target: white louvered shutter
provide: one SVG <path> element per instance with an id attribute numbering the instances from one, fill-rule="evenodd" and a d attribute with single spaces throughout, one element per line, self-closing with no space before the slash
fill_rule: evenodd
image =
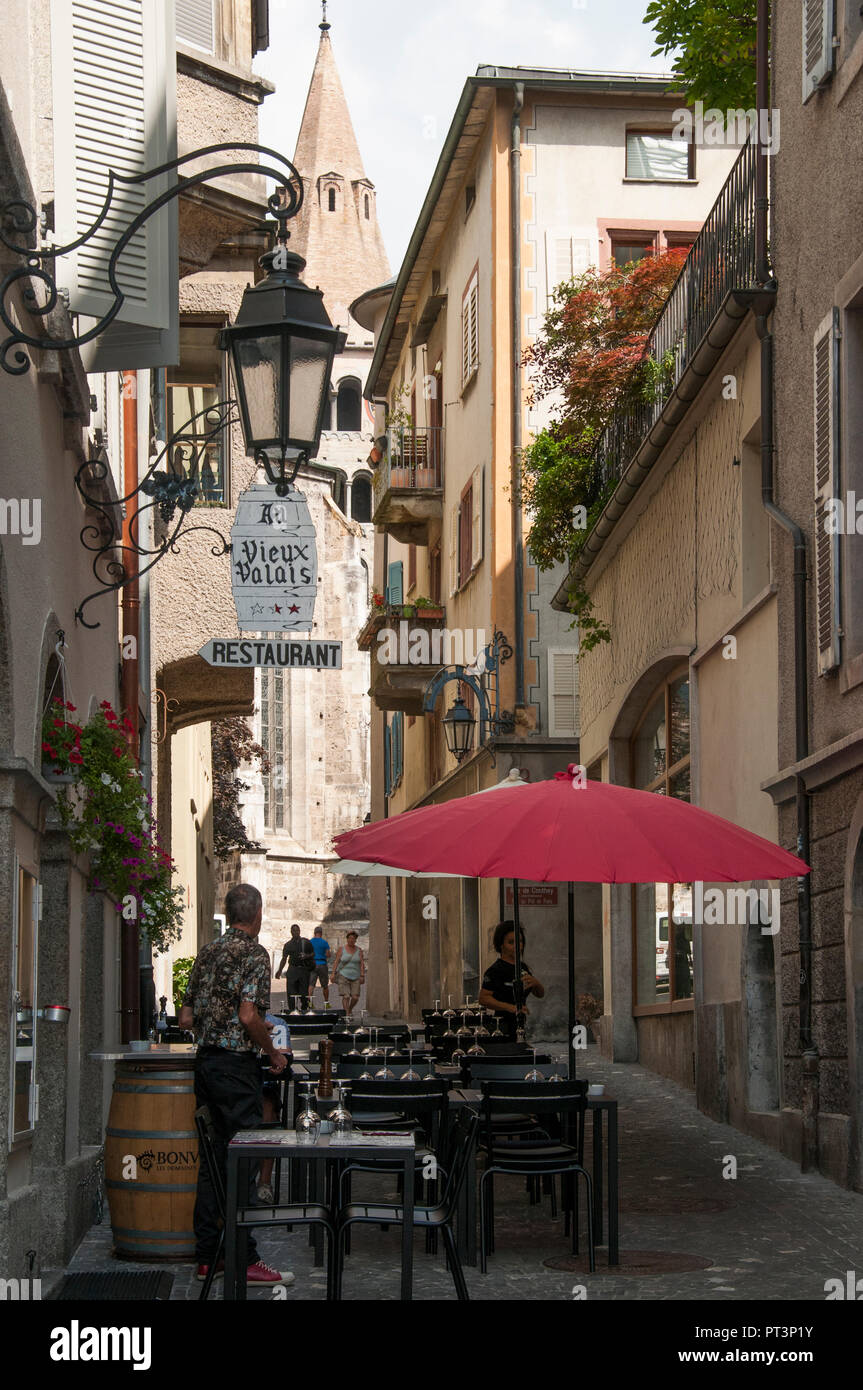
<path id="1" fill-rule="evenodd" d="M 833 72 L 834 62 L 833 42 L 835 19 L 835 0 L 803 0 L 802 10 L 803 24 L 803 103 L 807 102 L 818 88 L 828 81 Z"/>
<path id="2" fill-rule="evenodd" d="M 555 287 L 588 270 L 591 257 L 591 244 L 588 238 L 573 237 L 564 229 L 549 229 L 546 233 L 546 284 L 548 305 L 550 306 Z"/>
<path id="3" fill-rule="evenodd" d="M 814 439 L 815 537 L 814 552 L 816 623 L 819 675 L 832 670 L 839 664 L 838 602 L 839 592 L 839 537 L 827 530 L 827 507 L 830 500 L 838 496 L 837 444 L 838 376 L 838 310 L 834 309 L 822 322 L 815 335 L 814 350 Z"/>
<path id="4" fill-rule="evenodd" d="M 483 553 L 484 481 L 484 469 L 479 466 L 473 470 L 471 494 L 472 511 L 471 522 L 472 529 L 471 542 L 471 570 L 475 569 L 482 559 Z"/>
<path id="5" fill-rule="evenodd" d="M 548 711 L 549 735 L 553 737 L 577 737 L 579 732 L 578 663 L 577 649 L 548 649 Z"/>
<path id="6" fill-rule="evenodd" d="M 463 372 L 462 385 L 465 386 L 472 376 L 478 365 L 478 276 L 474 275 L 463 302 L 462 329 Z"/>
<path id="7" fill-rule="evenodd" d="M 450 598 L 456 593 L 459 587 L 459 505 L 454 505 L 450 515 L 449 560 L 449 579 L 450 585 L 449 592 Z"/>
<path id="8" fill-rule="evenodd" d="M 214 14 L 214 0 L 176 0 L 176 36 L 178 41 L 213 54 L 215 47 Z"/>
<path id="9" fill-rule="evenodd" d="M 99 216 L 107 191 L 109 169 L 128 177 L 159 165 L 176 156 L 176 72 L 173 0 L 51 0 L 56 239 L 61 244 L 82 236 Z M 173 200 L 144 224 L 117 261 L 117 279 L 125 297 L 114 323 L 82 352 L 88 372 L 172 364 L 178 360 L 177 201 Z M 107 274 L 110 254 L 119 236 L 152 199 L 175 184 L 174 172 L 140 185 L 117 185 L 105 223 L 82 246 L 56 263 L 58 284 L 68 290 L 71 310 L 83 316 L 85 330 L 110 309 L 114 301 Z"/>

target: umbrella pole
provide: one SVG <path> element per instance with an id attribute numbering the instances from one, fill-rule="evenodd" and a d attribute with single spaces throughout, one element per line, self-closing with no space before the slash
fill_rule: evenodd
<path id="1" fill-rule="evenodd" d="M 571 880 L 568 885 L 568 985 L 569 1027 L 569 1079 L 573 1081 L 576 1077 L 576 1061 L 574 1039 L 574 1031 L 576 1024 L 575 959 L 574 942 L 574 884 Z"/>
<path id="2" fill-rule="evenodd" d="M 518 879 L 513 879 L 513 913 L 514 935 L 514 999 L 517 1007 L 516 1020 L 516 1038 L 520 1029 L 524 1035 L 525 1023 L 525 1016 L 523 1012 L 524 997 L 521 987 L 522 964 L 521 953 L 519 910 L 519 883 Z"/>

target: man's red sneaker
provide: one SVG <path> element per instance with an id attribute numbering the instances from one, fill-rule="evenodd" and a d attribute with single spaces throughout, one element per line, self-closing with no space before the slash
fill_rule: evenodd
<path id="1" fill-rule="evenodd" d="M 205 1280 L 209 1271 L 209 1264 L 199 1264 L 197 1268 L 197 1278 L 200 1282 Z M 224 1270 L 224 1260 L 220 1259 L 216 1267 L 215 1278 L 223 1276 Z"/>
<path id="2" fill-rule="evenodd" d="M 251 1285 L 292 1285 L 296 1276 L 291 1272 L 281 1272 L 272 1268 L 260 1260 L 248 1266 L 246 1274 L 247 1283 Z"/>

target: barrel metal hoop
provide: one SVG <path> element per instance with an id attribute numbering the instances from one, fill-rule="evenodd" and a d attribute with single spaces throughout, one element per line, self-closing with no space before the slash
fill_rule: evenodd
<path id="1" fill-rule="evenodd" d="M 197 1191 L 197 1183 L 187 1184 L 154 1184 L 142 1183 L 135 1180 L 126 1181 L 111 1179 L 106 1179 L 106 1187 L 113 1189 L 120 1189 L 129 1192 L 144 1192 L 168 1195 L 172 1193 Z"/>
<path id="2" fill-rule="evenodd" d="M 138 1140 L 177 1139 L 197 1139 L 197 1131 L 168 1131 L 160 1132 L 149 1130 L 132 1130 L 110 1128 L 106 1128 L 106 1137 L 113 1138 L 126 1138 Z"/>
<path id="3" fill-rule="evenodd" d="M 191 1095 L 192 1091 L 189 1086 L 170 1086 L 160 1087 L 124 1085 L 116 1082 L 113 1088 L 114 1092 L 127 1093 L 139 1095 L 147 1094 L 166 1095 L 174 1094 Z"/>
<path id="4" fill-rule="evenodd" d="M 126 1237 L 186 1239 L 195 1240 L 195 1231 L 152 1231 L 139 1228 L 123 1228 L 112 1226 L 112 1234 L 117 1237 Z"/>

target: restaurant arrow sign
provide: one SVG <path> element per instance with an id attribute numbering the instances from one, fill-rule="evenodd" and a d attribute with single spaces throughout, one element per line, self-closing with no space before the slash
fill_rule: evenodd
<path id="1" fill-rule="evenodd" d="M 258 640 L 229 638 L 210 640 L 197 653 L 211 666 L 234 668 L 272 667 L 281 669 L 290 668 L 342 669 L 342 645 L 341 641 L 317 640 Z"/>

